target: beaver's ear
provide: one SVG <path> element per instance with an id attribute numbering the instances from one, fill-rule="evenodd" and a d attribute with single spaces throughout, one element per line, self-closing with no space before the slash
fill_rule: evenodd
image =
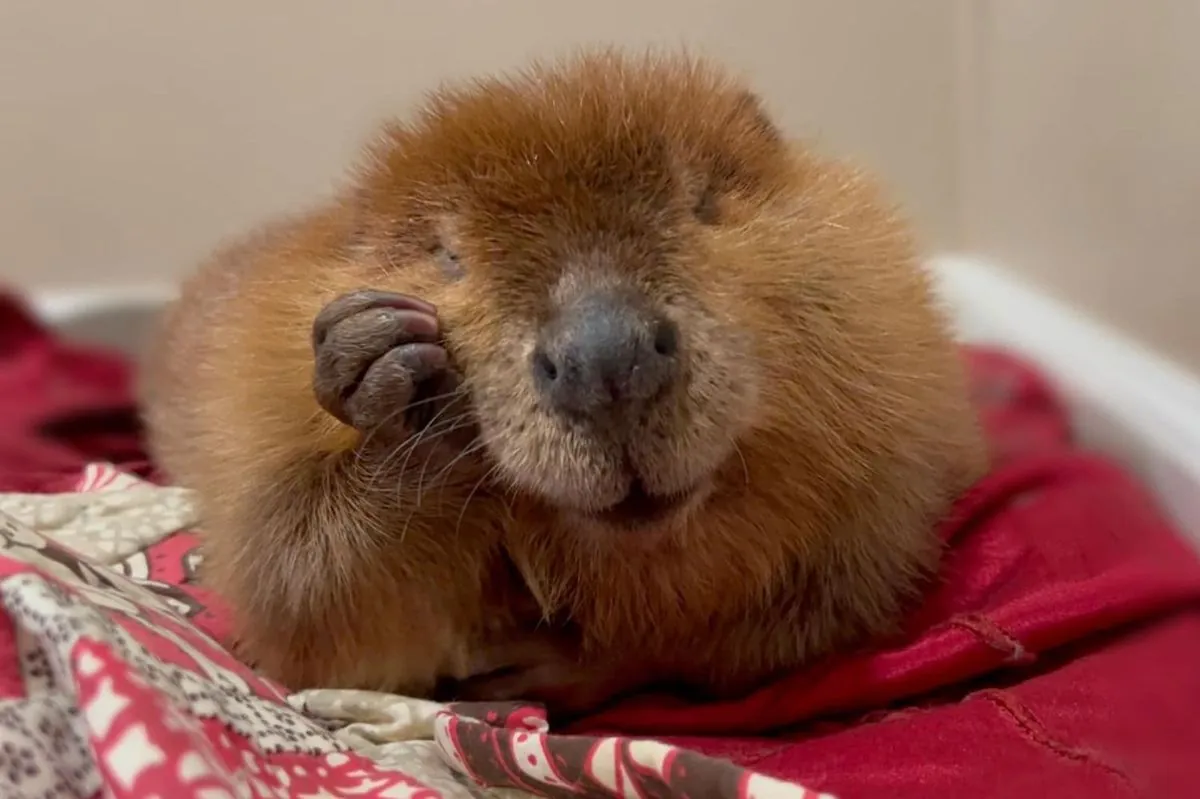
<path id="1" fill-rule="evenodd" d="M 696 219 L 704 225 L 718 225 L 722 218 L 722 196 L 734 188 L 752 188 L 761 183 L 762 164 L 785 145 L 783 136 L 767 112 L 759 95 L 745 89 L 733 99 L 723 98 L 718 115 L 724 114 L 724 121 L 714 129 L 720 132 L 720 139 L 691 163 L 681 161 L 674 166 L 679 183 Z"/>
<path id="2" fill-rule="evenodd" d="M 715 143 L 702 163 L 681 171 L 685 191 L 697 219 L 704 225 L 715 225 L 721 222 L 723 197 L 735 190 L 752 192 L 771 183 L 772 177 L 778 170 L 778 157 L 787 145 L 784 137 L 766 109 L 758 94 L 744 89 L 725 109 L 725 123 L 717 129 L 722 133 L 719 142 Z"/>
<path id="3" fill-rule="evenodd" d="M 783 142 L 783 136 L 767 109 L 761 97 L 753 91 L 747 90 L 741 93 L 734 105 L 733 118 L 748 127 L 751 131 L 774 144 L 779 144 Z"/>

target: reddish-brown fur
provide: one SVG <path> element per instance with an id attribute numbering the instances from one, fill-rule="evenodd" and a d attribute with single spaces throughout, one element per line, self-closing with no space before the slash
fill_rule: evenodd
<path id="1" fill-rule="evenodd" d="M 570 61 L 437 94 L 411 123 L 388 127 L 346 193 L 307 216 L 281 223 L 214 257 L 184 288 L 148 366 L 145 396 L 155 453 L 176 479 L 197 490 L 205 518 L 206 577 L 234 606 L 240 651 L 290 686 L 356 686 L 426 693 L 440 676 L 460 678 L 504 663 L 543 617 L 564 622 L 587 684 L 563 704 L 583 706 L 628 680 L 665 679 L 720 693 L 742 689 L 823 653 L 892 630 L 904 601 L 938 562 L 934 523 L 984 464 L 956 353 L 918 263 L 908 229 L 862 174 L 784 142 L 751 94 L 714 67 L 686 58 L 634 58 L 594 52 Z M 650 488 L 668 492 L 701 485 L 690 506 L 655 531 L 609 531 L 587 513 L 620 497 L 621 467 L 610 451 L 540 414 L 524 368 L 533 334 L 565 290 L 604 279 L 638 286 L 679 323 L 690 366 L 688 386 L 645 422 L 628 451 Z M 419 296 L 438 306 L 452 360 L 466 376 L 483 445 L 452 464 L 388 463 L 360 452 L 360 436 L 322 411 L 313 398 L 310 327 L 317 312 L 338 294 L 368 286 Z M 438 266 L 437 250 L 453 246 L 466 274 L 453 281 Z"/>

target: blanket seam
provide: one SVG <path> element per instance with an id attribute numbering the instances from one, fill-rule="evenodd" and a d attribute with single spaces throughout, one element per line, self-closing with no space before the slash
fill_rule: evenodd
<path id="1" fill-rule="evenodd" d="M 1096 766 L 1114 778 L 1134 796 L 1139 795 L 1134 782 L 1126 773 L 1116 766 L 1099 757 L 1096 753 L 1072 746 L 1054 737 L 1030 709 L 1018 699 L 999 689 L 987 689 L 972 695 L 991 703 L 1002 716 L 1008 720 L 1027 741 L 1050 752 L 1056 756 L 1076 763 Z"/>
<path id="2" fill-rule="evenodd" d="M 970 613 L 956 616 L 949 620 L 948 624 L 966 631 L 974 636 L 985 645 L 1005 655 L 1008 662 L 1026 664 L 1036 659 L 1036 654 L 1030 651 L 1011 633 L 985 615 Z"/>

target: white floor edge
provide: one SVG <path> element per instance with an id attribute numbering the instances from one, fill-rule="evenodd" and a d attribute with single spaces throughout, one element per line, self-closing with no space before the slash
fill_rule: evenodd
<path id="1" fill-rule="evenodd" d="M 979 258 L 948 256 L 933 259 L 932 272 L 958 323 L 963 340 L 998 344 L 1024 355 L 1051 376 L 1069 405 L 1076 430 L 1086 443 L 1113 454 L 1138 472 L 1182 528 L 1200 544 L 1200 380 L 1113 329 L 1099 323 Z"/>
<path id="2" fill-rule="evenodd" d="M 1108 327 L 1101 325 L 983 260 L 974 257 L 948 255 L 931 259 L 931 270 L 965 340 L 999 344 L 1023 354 L 1052 375 L 1070 406 L 1078 432 L 1089 444 L 1110 452 L 1137 470 L 1184 529 L 1200 543 L 1200 380 Z M 132 351 L 139 349 L 147 320 L 175 291 L 171 284 L 47 292 L 33 297 L 33 307 L 68 334 Z"/>

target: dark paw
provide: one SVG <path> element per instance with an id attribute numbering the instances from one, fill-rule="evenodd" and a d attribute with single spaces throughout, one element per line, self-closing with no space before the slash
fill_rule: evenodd
<path id="1" fill-rule="evenodd" d="M 441 331 L 435 308 L 424 301 L 403 295 L 365 289 L 342 295 L 325 306 L 314 320 L 312 338 L 315 359 L 314 390 L 319 403 L 331 415 L 363 432 L 410 432 L 423 429 L 458 396 L 459 377 L 449 368 L 447 353 L 439 342 Z"/>
<path id="2" fill-rule="evenodd" d="M 483 702 L 515 702 L 540 704 L 556 716 L 568 718 L 590 712 L 614 700 L 631 684 L 631 675 L 612 673 L 565 661 L 553 661 L 503 669 L 492 673 L 473 676 L 458 682 L 448 688 L 445 695 L 450 701 Z"/>

